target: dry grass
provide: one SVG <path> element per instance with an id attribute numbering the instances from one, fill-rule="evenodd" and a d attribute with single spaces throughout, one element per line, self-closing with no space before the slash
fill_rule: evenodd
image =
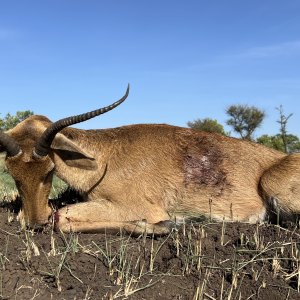
<path id="1" fill-rule="evenodd" d="M 214 223 L 206 222 L 187 225 L 163 237 L 143 236 L 132 238 L 130 234 L 121 232 L 117 235 L 96 234 L 90 235 L 55 233 L 51 227 L 47 233 L 37 233 L 31 230 L 20 231 L 20 227 L 11 215 L 6 213 L 7 220 L 2 221 L 0 240 L 0 297 L 7 298 L 9 293 L 15 299 L 45 299 L 51 297 L 55 299 L 151 299 L 162 297 L 171 299 L 180 294 L 183 299 L 263 299 L 275 289 L 279 289 L 283 299 L 298 299 L 300 286 L 300 233 L 298 227 L 282 228 L 276 225 L 252 225 L 233 223 Z M 9 289 L 6 278 L 20 273 L 19 283 Z M 71 281 L 78 294 L 72 297 L 69 293 Z M 1 212 L 2 217 L 6 214 Z"/>
<path id="2" fill-rule="evenodd" d="M 243 229 L 239 236 L 230 235 L 226 234 L 226 227 L 222 232 L 222 224 L 203 223 L 187 226 L 180 232 L 174 231 L 167 236 L 159 238 L 142 236 L 135 238 L 121 232 L 118 236 L 105 235 L 91 235 L 88 239 L 79 234 L 68 234 L 49 232 L 47 236 L 48 244 L 41 245 L 41 234 L 25 230 L 18 237 L 24 245 L 13 255 L 18 255 L 24 266 L 28 275 L 35 279 L 32 289 L 36 295 L 44 295 L 44 289 L 55 290 L 57 294 L 65 298 L 67 294 L 67 281 L 72 279 L 82 291 L 85 287 L 84 295 L 68 299 L 140 299 L 146 295 L 152 295 L 151 300 L 159 296 L 164 287 L 173 284 L 169 292 L 173 290 L 184 295 L 181 299 L 256 299 L 268 290 L 274 290 L 278 284 L 285 292 L 282 299 L 297 299 L 300 285 L 299 281 L 300 267 L 299 245 L 300 241 L 298 231 L 273 226 L 271 230 L 276 229 L 277 240 L 271 241 L 265 236 L 267 227 L 263 225 L 251 226 L 251 230 Z M 5 270 L 10 263 L 11 256 L 8 252 L 10 240 L 8 238 L 0 256 L 0 269 Z M 82 265 L 78 264 L 77 259 L 82 260 L 89 272 L 90 281 L 87 281 L 87 275 L 81 272 Z M 97 277 L 97 268 L 102 268 L 100 275 L 106 279 Z M 98 281 L 101 286 L 95 291 L 97 285 L 93 285 L 93 281 Z M 235 224 L 227 224 L 230 230 Z M 14 299 L 26 299 L 20 295 Z M 163 259 L 169 262 L 164 266 Z M 181 285 L 182 279 L 187 286 Z M 170 294 L 172 300 L 175 294 Z M 16 235 L 11 231 L 10 236 Z M 94 265 L 93 269 L 90 262 Z"/>

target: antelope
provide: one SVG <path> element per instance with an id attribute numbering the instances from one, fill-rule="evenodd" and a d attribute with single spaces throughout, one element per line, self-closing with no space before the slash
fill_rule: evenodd
<path id="1" fill-rule="evenodd" d="M 138 234 L 142 233 L 167 234 L 175 222 L 180 223 L 186 218 L 206 217 L 218 221 L 262 222 L 267 219 L 273 209 L 281 210 L 282 215 L 291 216 L 300 212 L 300 154 L 285 154 L 255 143 L 211 133 L 163 124 L 149 124 L 129 125 L 111 129 L 88 130 L 76 129 L 69 126 L 86 121 L 114 109 L 128 97 L 129 87 L 121 99 L 108 106 L 81 115 L 68 117 L 52 123 L 47 117 L 35 115 L 28 118 L 10 130 L 0 133 L 0 151 L 6 151 L 5 161 L 8 170 L 14 179 L 22 201 L 22 215 L 27 225 L 33 227 L 46 225 L 53 214 L 56 229 L 66 232 L 95 232 L 124 230 Z M 64 207 L 54 212 L 49 205 L 48 200 L 54 172 L 71 187 L 85 195 L 86 201 Z"/>

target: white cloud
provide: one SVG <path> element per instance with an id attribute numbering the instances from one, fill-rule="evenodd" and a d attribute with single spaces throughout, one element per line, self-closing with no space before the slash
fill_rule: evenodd
<path id="1" fill-rule="evenodd" d="M 203 62 L 193 64 L 188 67 L 189 70 L 204 70 L 211 69 L 216 67 L 219 68 L 223 67 L 223 68 L 238 64 L 245 61 L 251 62 L 252 60 L 259 59 L 264 59 L 280 57 L 295 56 L 300 56 L 300 40 L 294 40 L 296 41 L 283 42 L 281 43 L 262 46 L 258 46 L 250 47 L 247 49 L 240 49 L 239 52 L 232 49 L 230 53 L 226 53 L 212 57 Z"/>
<path id="2" fill-rule="evenodd" d="M 236 56 L 238 56 L 242 58 L 263 58 L 281 56 L 294 55 L 298 55 L 300 52 L 300 41 L 296 39 L 296 41 L 285 42 L 271 45 L 254 47 L 248 49 L 241 53 Z"/>

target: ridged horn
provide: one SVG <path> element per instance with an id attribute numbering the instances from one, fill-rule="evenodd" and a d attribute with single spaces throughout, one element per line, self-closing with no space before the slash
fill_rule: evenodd
<path id="1" fill-rule="evenodd" d="M 122 98 L 110 105 L 96 110 L 75 116 L 68 117 L 57 121 L 47 128 L 38 141 L 35 147 L 34 151 L 34 155 L 41 157 L 47 156 L 50 150 L 51 145 L 57 133 L 63 129 L 69 126 L 86 121 L 90 119 L 105 113 L 113 109 L 122 103 L 127 97 L 129 93 L 129 87 L 130 89 L 129 83 L 125 94 Z"/>
<path id="2" fill-rule="evenodd" d="M 7 153 L 8 156 L 12 157 L 18 155 L 20 152 L 21 154 L 21 149 L 17 142 L 11 137 L 3 132 L 0 132 L 0 144 Z"/>

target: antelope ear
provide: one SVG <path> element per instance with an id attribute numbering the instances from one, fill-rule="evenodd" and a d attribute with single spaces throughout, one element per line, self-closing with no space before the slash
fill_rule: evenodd
<path id="1" fill-rule="evenodd" d="M 94 158 L 68 138 L 64 135 L 60 133 L 57 133 L 52 143 L 51 148 L 53 150 L 54 154 L 58 156 L 65 164 L 71 167 L 88 170 L 94 170 L 98 167 L 96 162 Z"/>

